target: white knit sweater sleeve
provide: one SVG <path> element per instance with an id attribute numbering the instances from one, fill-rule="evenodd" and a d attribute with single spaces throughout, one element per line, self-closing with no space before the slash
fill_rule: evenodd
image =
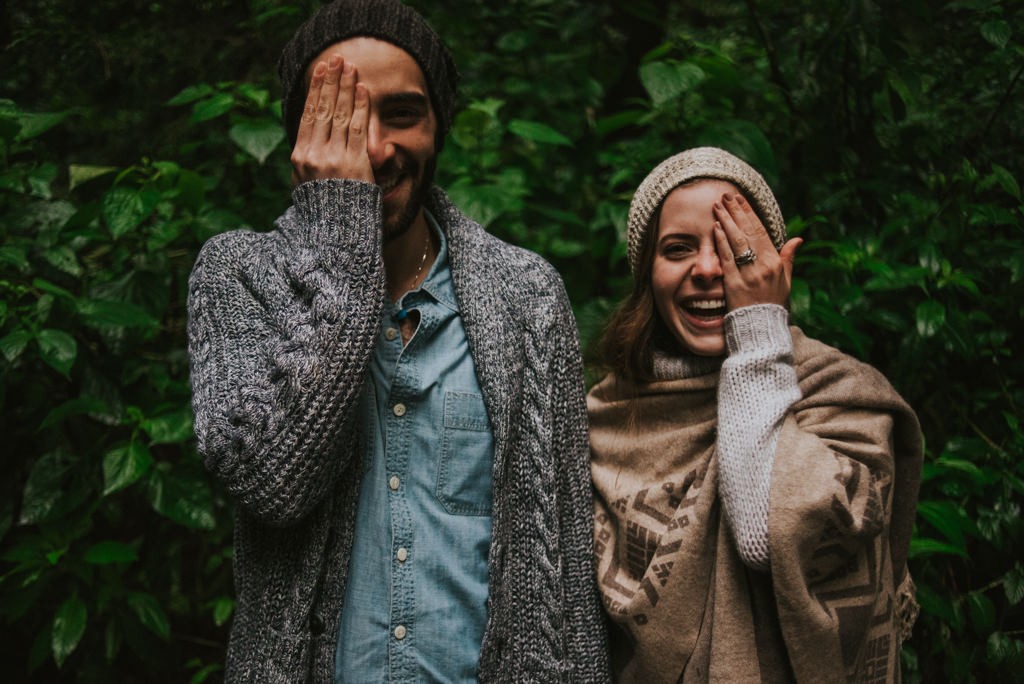
<path id="1" fill-rule="evenodd" d="M 793 342 L 788 326 L 788 313 L 781 305 L 761 304 L 736 309 L 726 316 L 724 325 L 728 356 L 722 365 L 718 395 L 718 424 L 717 453 L 720 477 L 720 492 L 726 516 L 733 533 L 741 559 L 752 568 L 766 571 L 771 563 L 768 536 L 769 496 L 772 470 L 779 435 L 788 410 L 801 396 L 793 363 Z"/>

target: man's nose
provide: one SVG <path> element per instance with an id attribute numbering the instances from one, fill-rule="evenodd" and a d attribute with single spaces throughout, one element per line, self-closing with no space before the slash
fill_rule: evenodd
<path id="1" fill-rule="evenodd" d="M 382 126 L 378 117 L 371 115 L 368 127 L 367 136 L 367 152 L 371 165 L 374 170 L 380 169 L 393 157 L 395 152 L 394 145 L 388 140 L 386 127 Z"/>

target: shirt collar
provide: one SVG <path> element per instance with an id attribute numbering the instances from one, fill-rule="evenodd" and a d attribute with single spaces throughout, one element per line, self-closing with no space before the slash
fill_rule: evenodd
<path id="1" fill-rule="evenodd" d="M 443 305 L 455 312 L 459 310 L 451 279 L 451 272 L 448 257 L 446 236 L 432 213 L 424 207 L 424 213 L 429 227 L 439 238 L 439 248 L 438 253 L 426 277 L 417 290 L 421 290 Z M 405 296 L 414 294 L 415 290 Z"/>

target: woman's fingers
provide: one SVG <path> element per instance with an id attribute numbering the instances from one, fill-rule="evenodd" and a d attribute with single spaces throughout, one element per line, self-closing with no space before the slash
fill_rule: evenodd
<path id="1" fill-rule="evenodd" d="M 779 253 L 780 258 L 784 268 L 786 275 L 787 282 L 791 281 L 794 265 L 796 253 L 798 249 L 803 243 L 803 238 L 792 238 L 785 243 Z"/>
<path id="2" fill-rule="evenodd" d="M 728 237 L 721 223 L 716 221 L 714 228 L 714 235 L 717 251 L 723 272 L 731 270 L 735 270 L 735 253 Z"/>
<path id="3" fill-rule="evenodd" d="M 720 203 L 726 216 L 737 229 L 730 237 L 735 235 L 734 246 L 745 238 L 745 244 L 757 253 L 774 247 L 770 236 L 753 208 L 742 195 L 735 193 L 726 193 Z"/>
<path id="4" fill-rule="evenodd" d="M 727 240 L 731 255 L 744 254 L 748 249 L 756 250 L 746 232 L 739 225 L 733 212 L 736 211 L 735 202 L 726 202 L 729 195 L 725 195 L 722 199 L 714 204 L 714 212 L 716 220 L 721 227 Z M 733 257 L 729 259 L 730 263 Z"/>
<path id="5" fill-rule="evenodd" d="M 801 238 L 794 238 L 777 251 L 761 221 L 748 202 L 737 194 L 728 193 L 714 205 L 716 246 L 722 266 L 723 280 L 728 308 L 732 310 L 744 306 L 763 303 L 785 304 L 788 299 L 795 252 L 802 242 Z"/>

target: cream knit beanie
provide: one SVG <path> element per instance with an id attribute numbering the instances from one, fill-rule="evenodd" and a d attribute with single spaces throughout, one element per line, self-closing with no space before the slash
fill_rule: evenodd
<path id="1" fill-rule="evenodd" d="M 655 214 L 668 194 L 683 183 L 700 178 L 716 179 L 731 182 L 751 204 L 764 224 L 776 250 L 781 249 L 787 238 L 785 223 L 775 197 L 762 176 L 747 163 L 723 149 L 711 147 L 701 147 L 684 151 L 663 161 L 645 178 L 635 193 L 630 206 L 628 221 L 628 260 L 632 272 L 636 273 L 645 237 Z"/>

